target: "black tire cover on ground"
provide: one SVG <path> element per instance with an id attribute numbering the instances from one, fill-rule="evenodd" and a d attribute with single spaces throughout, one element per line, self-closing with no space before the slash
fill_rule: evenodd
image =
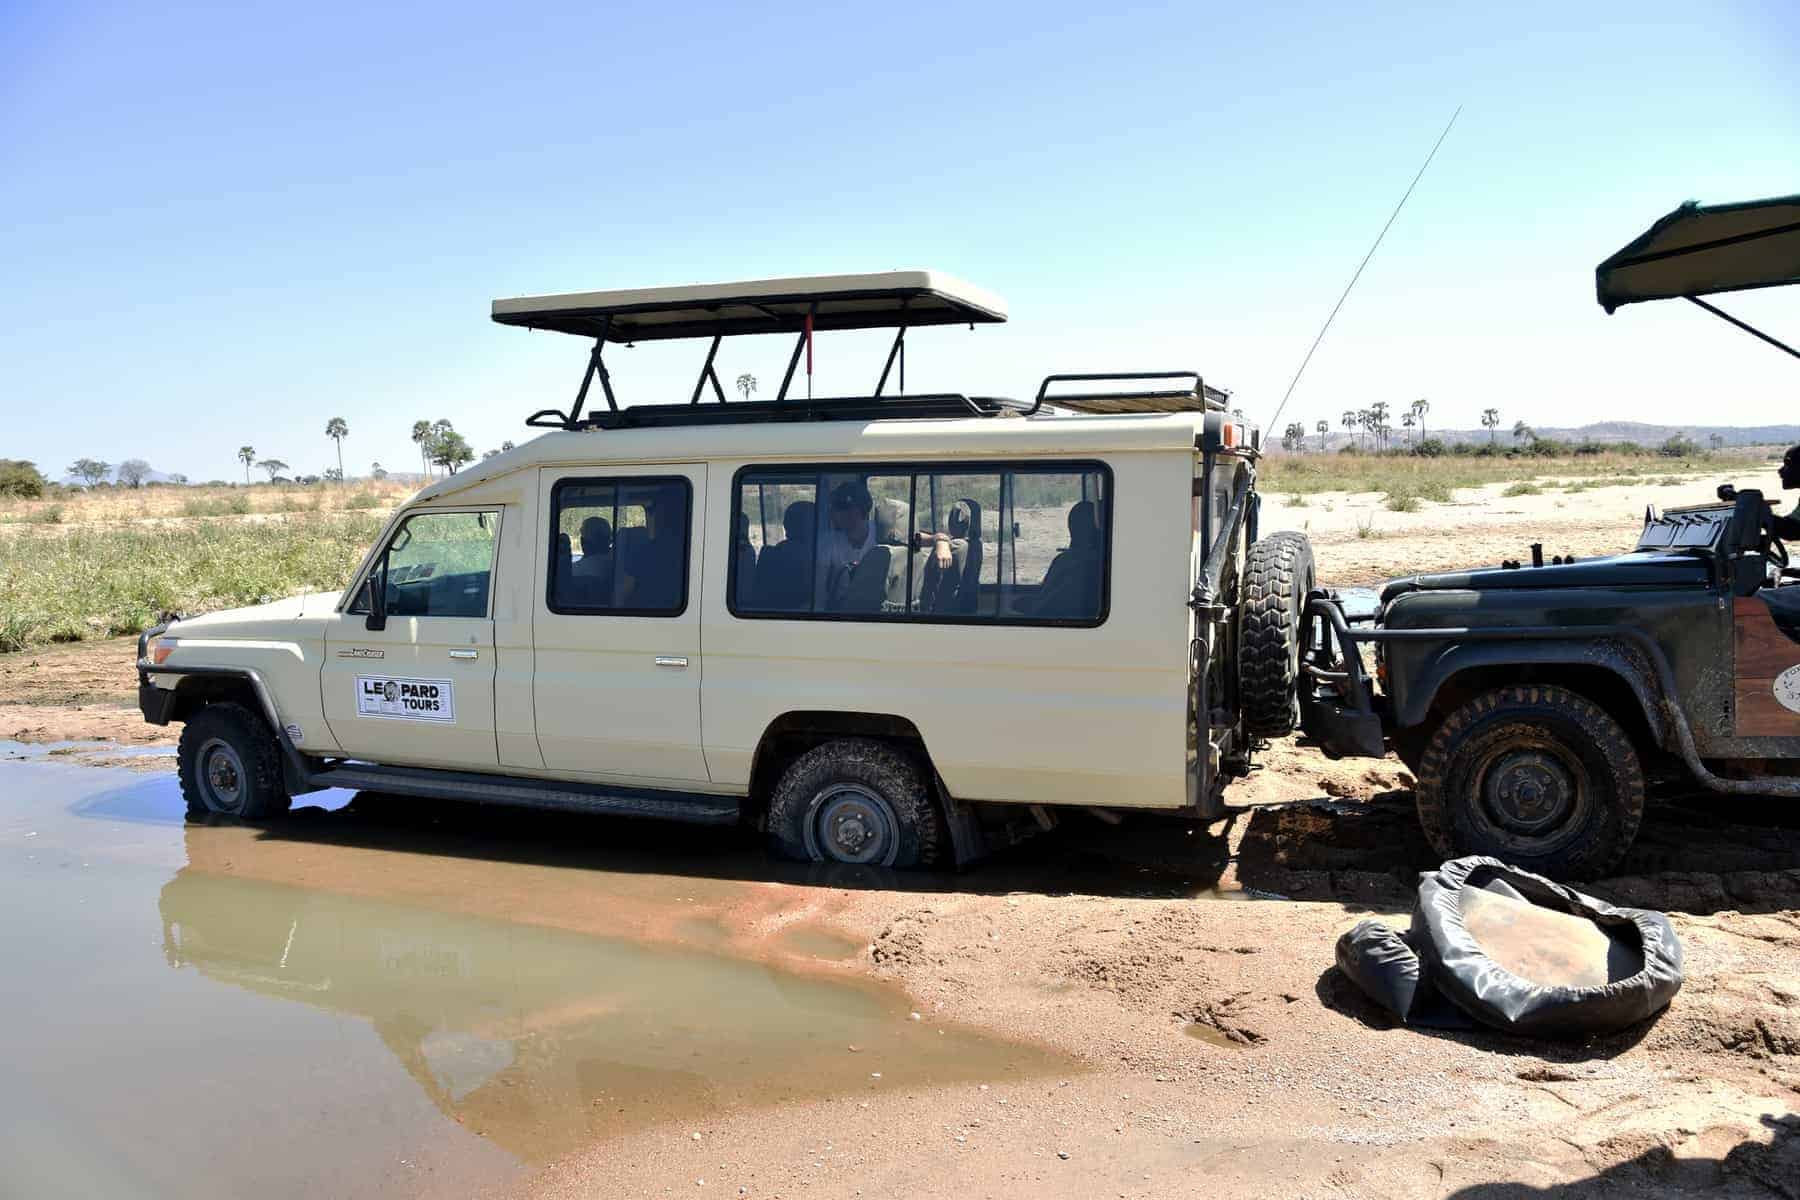
<path id="1" fill-rule="evenodd" d="M 1453 860 L 1422 876 L 1410 939 L 1434 985 L 1474 1020 L 1500 1030 L 1549 1038 L 1576 1037 L 1616 1031 L 1655 1015 L 1668 1005 L 1683 983 L 1683 950 L 1667 916 L 1652 911 L 1618 907 L 1487 856 L 1472 856 Z M 1471 930 L 1465 916 L 1465 891 L 1482 889 L 1591 922 L 1619 945 L 1635 940 L 1642 964 L 1632 975 L 1591 986 L 1546 985 L 1530 981 L 1500 965 Z"/>
<path id="2" fill-rule="evenodd" d="M 1438 992 L 1422 969 L 1420 959 L 1404 935 L 1377 920 L 1364 920 L 1342 935 L 1336 944 L 1336 961 L 1340 970 L 1373 1002 L 1405 1025 L 1468 1030 L 1474 1024 Z"/>
<path id="3" fill-rule="evenodd" d="M 1283 531 L 1259 539 L 1250 546 L 1243 577 L 1238 670 L 1240 704 L 1245 727 L 1254 737 L 1281 738 L 1292 732 L 1298 721 L 1298 676 L 1305 622 L 1301 608 L 1314 581 L 1314 559 L 1309 540 L 1301 533 Z"/>

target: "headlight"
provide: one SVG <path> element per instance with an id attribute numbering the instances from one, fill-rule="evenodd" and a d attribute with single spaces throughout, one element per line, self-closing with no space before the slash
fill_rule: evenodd
<path id="1" fill-rule="evenodd" d="M 159 635 L 149 640 L 147 648 L 147 656 L 152 663 L 159 666 L 163 664 L 178 644 L 178 639 L 167 635 Z"/>

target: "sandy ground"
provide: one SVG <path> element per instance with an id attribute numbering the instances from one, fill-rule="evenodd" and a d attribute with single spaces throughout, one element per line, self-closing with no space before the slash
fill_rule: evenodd
<path id="1" fill-rule="evenodd" d="M 845 948 L 817 966 L 903 987 L 922 1021 L 967 1024 L 1056 1049 L 1072 1067 L 1036 1077 L 777 1102 L 633 1130 L 557 1161 L 528 1185 L 534 1196 L 925 1196 L 1800 1196 L 1800 814 L 1775 804 L 1661 793 L 1620 876 L 1591 886 L 1599 895 L 1671 911 L 1687 952 L 1688 983 L 1667 1014 L 1617 1036 L 1576 1045 L 1391 1028 L 1332 967 L 1335 937 L 1370 912 L 1403 924 L 1416 872 L 1433 864 L 1411 815 L 1410 777 L 1396 761 L 1337 763 L 1285 742 L 1232 794 L 1232 818 L 1204 830 L 1145 818 L 1112 829 L 1082 817 L 961 877 L 803 876 L 732 857 L 700 866 L 678 922 L 647 903 L 586 903 L 506 882 L 506 846 L 493 847 L 494 879 L 432 902 L 477 906 L 508 919 L 654 939 L 696 937 L 738 956 L 792 956 L 797 928 Z M 1527 556 L 1531 540 L 1553 553 L 1595 554 L 1629 545 L 1646 504 L 1692 502 L 1709 492 L 1709 480 L 1671 489 L 1635 485 L 1508 499 L 1487 488 L 1412 514 L 1386 513 L 1376 496 L 1313 497 L 1300 509 L 1268 497 L 1263 528 L 1311 528 L 1325 583 L 1362 584 L 1406 572 Z M 137 743 L 165 739 L 131 709 L 130 645 L 118 642 L 0 659 L 0 736 L 41 742 L 100 735 Z M 356 855 L 321 857 L 285 841 L 261 855 L 259 871 L 337 890 L 437 887 Z M 393 835 L 416 851 L 424 843 L 401 823 Z"/>
<path id="2" fill-rule="evenodd" d="M 1634 544 L 1649 504 L 1659 509 L 1710 502 L 1719 483 L 1774 490 L 1773 472 L 1746 463 L 1739 473 L 1683 476 L 1677 485 L 1628 480 L 1569 493 L 1570 479 L 1539 479 L 1540 494 L 1504 497 L 1505 484 L 1457 490 L 1451 504 L 1423 502 L 1416 513 L 1389 512 L 1382 493 L 1321 493 L 1300 497 L 1271 493 L 1264 495 L 1260 526 L 1267 531 L 1291 529 L 1308 533 L 1315 547 L 1321 583 L 1336 586 L 1367 585 L 1398 576 L 1459 566 L 1497 566 L 1504 559 L 1529 561 L 1531 543 L 1541 542 L 1546 559 L 1558 554 L 1588 557 L 1619 552 Z"/>

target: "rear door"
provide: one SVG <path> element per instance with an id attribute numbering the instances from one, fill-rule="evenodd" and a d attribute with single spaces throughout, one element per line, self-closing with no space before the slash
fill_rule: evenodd
<path id="1" fill-rule="evenodd" d="M 702 574 L 706 465 L 624 467 L 542 471 L 540 501 L 550 520 L 546 570 L 538 586 L 534 630 L 533 699 L 538 740 L 546 769 L 588 774 L 610 781 L 676 785 L 708 781 L 701 745 L 700 708 L 701 655 L 699 590 Z"/>
<path id="2" fill-rule="evenodd" d="M 497 768 L 494 686 L 495 673 L 492 586 L 501 509 L 417 512 L 402 520 L 385 547 L 387 618 L 385 629 L 369 630 L 367 589 L 328 627 L 326 655 L 321 672 L 323 711 L 334 738 L 349 756 L 380 763 L 469 768 Z"/>

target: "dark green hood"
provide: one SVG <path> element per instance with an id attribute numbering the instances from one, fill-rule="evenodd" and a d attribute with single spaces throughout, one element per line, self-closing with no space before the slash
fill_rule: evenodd
<path id="1" fill-rule="evenodd" d="M 1711 556 L 1693 553 L 1637 552 L 1538 567 L 1472 569 L 1423 575 L 1390 581 L 1381 590 L 1381 602 L 1384 607 L 1400 595 L 1419 590 L 1480 590 L 1600 587 L 1631 587 L 1664 588 L 1707 585 L 1712 576 Z"/>

